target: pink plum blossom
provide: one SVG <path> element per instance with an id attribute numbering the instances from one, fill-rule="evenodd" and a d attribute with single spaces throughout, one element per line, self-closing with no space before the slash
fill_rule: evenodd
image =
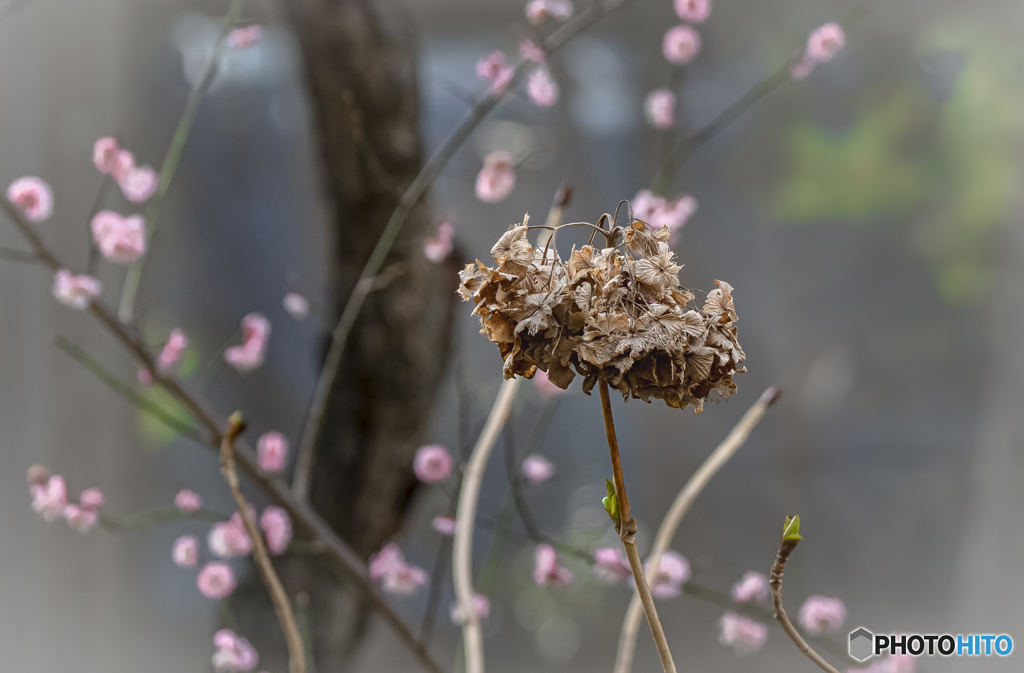
<path id="1" fill-rule="evenodd" d="M 667 551 L 661 556 L 657 571 L 652 575 L 648 569 L 644 568 L 648 575 L 648 580 L 653 598 L 671 598 L 681 595 L 682 585 L 690 579 L 691 574 L 690 565 L 684 557 L 673 551 Z"/>
<path id="2" fill-rule="evenodd" d="M 180 329 L 174 329 L 170 334 L 166 343 L 157 360 L 157 368 L 162 371 L 167 371 L 179 363 L 183 354 L 189 343 L 188 339 Z"/>
<path id="3" fill-rule="evenodd" d="M 691 196 L 682 196 L 672 201 L 656 195 L 650 190 L 645 189 L 638 192 L 631 204 L 634 218 L 644 221 L 654 229 L 667 227 L 673 232 L 683 226 L 696 211 L 698 206 L 697 201 Z"/>
<path id="4" fill-rule="evenodd" d="M 528 77 L 527 86 L 527 92 L 531 100 L 537 105 L 541 107 L 548 107 L 552 106 L 557 102 L 559 95 L 559 89 L 558 85 L 551 76 L 549 70 L 544 67 L 538 67 L 533 70 Z"/>
<path id="5" fill-rule="evenodd" d="M 108 174 L 114 173 L 118 164 L 118 154 L 120 150 L 119 145 L 116 139 L 112 137 L 103 137 L 94 142 L 93 155 L 93 162 L 95 166 L 101 173 Z"/>
<path id="6" fill-rule="evenodd" d="M 522 473 L 530 484 L 536 485 L 548 480 L 554 475 L 556 470 L 554 464 L 539 454 L 531 454 L 524 459 L 521 466 Z"/>
<path id="7" fill-rule="evenodd" d="M 823 63 L 831 61 L 835 54 L 842 49 L 845 44 L 845 35 L 843 30 L 838 24 L 829 22 L 819 27 L 809 35 L 806 47 L 806 56 L 816 63 Z"/>
<path id="8" fill-rule="evenodd" d="M 148 200 L 156 191 L 158 184 L 158 176 L 152 167 L 148 166 L 137 167 L 133 166 L 125 171 L 117 180 L 125 198 L 133 203 L 142 203 Z"/>
<path id="9" fill-rule="evenodd" d="M 476 73 L 479 78 L 487 82 L 492 93 L 502 92 L 514 76 L 514 68 L 507 62 L 505 54 L 500 51 L 493 51 L 476 63 Z"/>
<path id="10" fill-rule="evenodd" d="M 754 653 L 762 647 L 767 639 L 768 629 L 766 625 L 736 614 L 728 612 L 722 615 L 719 624 L 720 629 L 719 642 L 723 645 L 731 647 L 741 656 Z"/>
<path id="11" fill-rule="evenodd" d="M 229 47 L 237 49 L 243 49 L 251 47 L 262 38 L 262 27 L 256 23 L 250 26 L 233 29 L 229 34 L 227 39 L 227 43 Z"/>
<path id="12" fill-rule="evenodd" d="M 269 320 L 261 314 L 253 312 L 247 315 L 241 320 L 242 334 L 242 344 L 230 347 L 224 353 L 225 361 L 241 373 L 246 373 L 261 367 L 265 360 L 267 345 L 271 331 L 271 325 Z"/>
<path id="13" fill-rule="evenodd" d="M 388 593 L 398 595 L 410 595 L 428 582 L 429 576 L 422 568 L 406 563 L 404 556 L 399 548 L 393 543 L 389 543 L 369 559 L 368 569 L 370 580 L 380 581 L 382 590 Z"/>
<path id="14" fill-rule="evenodd" d="M 225 563 L 214 561 L 206 564 L 199 572 L 197 576 L 197 586 L 200 592 L 208 598 L 221 599 L 231 594 L 237 585 L 234 573 L 231 567 Z"/>
<path id="15" fill-rule="evenodd" d="M 675 10 L 677 14 L 682 20 L 694 23 L 702 23 L 709 17 L 711 10 L 711 0 L 675 0 Z"/>
<path id="16" fill-rule="evenodd" d="M 452 251 L 453 247 L 454 226 L 448 221 L 442 221 L 437 226 L 434 234 L 425 240 L 423 246 L 424 255 L 432 262 L 439 263 L 445 260 Z"/>
<path id="17" fill-rule="evenodd" d="M 228 558 L 248 555 L 251 551 L 253 545 L 243 525 L 240 514 L 236 511 L 228 521 L 215 523 L 207 535 L 207 544 L 212 554 L 220 558 Z"/>
<path id="18" fill-rule="evenodd" d="M 520 58 L 524 61 L 531 61 L 537 64 L 542 64 L 546 62 L 546 53 L 542 47 L 532 40 L 528 39 L 521 42 L 519 49 Z"/>
<path id="19" fill-rule="evenodd" d="M 81 506 L 90 509 L 97 510 L 104 505 L 105 497 L 101 490 L 94 488 L 90 488 L 82 492 L 79 499 Z"/>
<path id="20" fill-rule="evenodd" d="M 94 527 L 98 521 L 98 513 L 96 509 L 72 503 L 67 505 L 64 509 L 63 515 L 70 527 L 81 533 L 86 533 Z"/>
<path id="21" fill-rule="evenodd" d="M 846 616 L 846 609 L 842 599 L 815 595 L 807 599 L 799 609 L 798 620 L 803 628 L 810 634 L 816 636 L 837 631 L 844 623 Z"/>
<path id="22" fill-rule="evenodd" d="M 496 151 L 488 154 L 484 159 L 484 165 L 477 177 L 475 188 L 477 199 L 487 203 L 494 203 L 502 201 L 514 189 L 516 176 L 511 156 L 505 151 Z"/>
<path id="23" fill-rule="evenodd" d="M 667 129 L 674 126 L 674 121 L 676 98 L 674 93 L 666 88 L 660 88 L 649 93 L 645 100 L 644 107 L 645 117 L 650 125 L 658 129 Z"/>
<path id="24" fill-rule="evenodd" d="M 183 513 L 190 514 L 197 512 L 202 508 L 202 498 L 199 494 L 187 489 L 183 489 L 175 495 L 174 503 L 176 508 Z"/>
<path id="25" fill-rule="evenodd" d="M 560 388 L 550 381 L 548 373 L 542 370 L 538 370 L 533 377 L 533 381 L 536 387 L 539 396 L 543 399 L 547 399 L 561 395 L 567 391 Z"/>
<path id="26" fill-rule="evenodd" d="M 63 305 L 79 310 L 86 310 L 100 294 L 102 290 L 102 284 L 95 278 L 85 275 L 72 275 L 67 269 L 61 269 L 55 275 L 53 288 L 52 292 L 56 300 Z"/>
<path id="27" fill-rule="evenodd" d="M 124 217 L 112 211 L 99 211 L 91 222 L 93 241 L 105 258 L 114 263 L 127 264 L 134 262 L 146 252 L 146 238 L 145 223 L 140 214 Z"/>
<path id="28" fill-rule="evenodd" d="M 595 548 L 594 557 L 595 562 L 594 569 L 599 578 L 608 583 L 617 583 L 632 577 L 632 571 L 624 551 L 619 547 Z"/>
<path id="29" fill-rule="evenodd" d="M 260 526 L 263 531 L 269 552 L 273 555 L 280 555 L 286 550 L 292 538 L 293 532 L 291 518 L 284 509 L 274 506 L 267 506 L 260 516 Z"/>
<path id="30" fill-rule="evenodd" d="M 444 447 L 437 445 L 424 445 L 419 448 L 415 454 L 413 466 L 416 476 L 425 483 L 435 483 L 445 480 L 451 472 L 453 465 L 453 461 L 449 453 Z"/>
<path id="31" fill-rule="evenodd" d="M 455 534 L 456 526 L 456 521 L 454 518 L 445 516 L 437 516 L 432 519 L 431 525 L 437 532 L 444 536 L 450 537 Z"/>
<path id="32" fill-rule="evenodd" d="M 20 210 L 30 222 L 39 222 L 47 219 L 52 215 L 53 203 L 52 191 L 49 186 L 38 177 L 28 176 L 17 179 L 11 183 L 6 192 L 8 200 Z"/>
<path id="33" fill-rule="evenodd" d="M 278 431 L 268 431 L 260 436 L 257 441 L 257 462 L 261 469 L 267 472 L 274 473 L 282 472 L 286 467 L 289 450 L 289 443 L 287 438 Z"/>
<path id="34" fill-rule="evenodd" d="M 765 599 L 769 594 L 769 585 L 767 576 L 762 573 L 751 571 L 747 571 L 738 582 L 733 585 L 731 592 L 732 600 L 738 603 L 744 603 L 753 602 Z"/>
<path id="35" fill-rule="evenodd" d="M 304 296 L 295 292 L 289 292 L 283 297 L 282 304 L 286 312 L 294 319 L 299 321 L 304 320 L 308 317 L 310 310 L 310 301 Z"/>
<path id="36" fill-rule="evenodd" d="M 539 25 L 545 21 L 548 17 L 563 21 L 572 16 L 574 9 L 572 2 L 569 0 L 531 0 L 526 6 L 525 10 L 528 21 L 534 25 Z"/>
<path id="37" fill-rule="evenodd" d="M 563 587 L 572 584 L 574 577 L 572 572 L 565 568 L 558 565 L 557 555 L 553 547 L 549 544 L 544 543 L 537 546 L 535 550 L 535 563 L 533 578 L 537 585 Z"/>
<path id="38" fill-rule="evenodd" d="M 490 609 L 490 602 L 488 598 L 480 594 L 474 594 L 473 599 L 474 611 L 480 619 L 487 619 Z M 450 611 L 450 617 L 453 624 L 463 624 L 462 613 L 457 602 L 453 602 Z"/>
<path id="39" fill-rule="evenodd" d="M 67 492 L 66 483 L 63 477 L 59 475 L 53 475 L 30 485 L 30 493 L 32 497 L 32 507 L 35 512 L 43 516 L 45 520 L 52 521 L 63 515 L 67 502 Z"/>
<path id="40" fill-rule="evenodd" d="M 196 537 L 191 535 L 184 535 L 175 540 L 172 547 L 172 560 L 178 566 L 183 568 L 194 567 L 198 564 L 199 543 Z"/>
<path id="41" fill-rule="evenodd" d="M 701 39 L 699 33 L 689 25 L 680 25 L 671 28 L 665 33 L 662 44 L 662 51 L 664 56 L 670 63 L 679 65 L 691 63 L 700 51 L 701 45 Z"/>
<path id="42" fill-rule="evenodd" d="M 214 635 L 213 642 L 215 649 L 212 659 L 214 669 L 219 672 L 225 671 L 251 671 L 258 664 L 258 654 L 249 641 L 227 628 L 218 630 Z"/>

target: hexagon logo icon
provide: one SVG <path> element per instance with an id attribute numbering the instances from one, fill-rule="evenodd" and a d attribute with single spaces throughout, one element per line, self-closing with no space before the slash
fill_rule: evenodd
<path id="1" fill-rule="evenodd" d="M 849 655 L 856 660 L 860 662 L 865 661 L 873 656 L 873 646 L 874 634 L 863 627 L 860 627 L 849 634 Z"/>

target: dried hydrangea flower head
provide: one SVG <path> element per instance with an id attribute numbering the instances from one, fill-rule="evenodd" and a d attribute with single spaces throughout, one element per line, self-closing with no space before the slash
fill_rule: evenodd
<path id="1" fill-rule="evenodd" d="M 520 375 L 529 378 L 543 370 L 553 384 L 565 390 L 579 373 L 587 394 L 601 378 L 628 398 L 664 400 L 670 407 L 683 408 L 691 404 L 698 413 L 713 391 L 726 398 L 736 390 L 732 375 L 743 370 L 744 353 L 738 341 L 731 285 L 719 280 L 700 309 L 692 305 L 694 295 L 679 285 L 676 257 L 667 242 L 671 231 L 666 227 L 654 230 L 638 219 L 626 227 L 612 227 L 612 216 L 601 216 L 608 227 L 576 222 L 565 226 L 587 226 L 604 235 L 606 249 L 591 244 L 575 248 L 566 262 L 551 245 L 535 249 L 528 238 L 529 231 L 548 227 L 528 227 L 528 218 L 502 235 L 490 252 L 496 265 L 468 264 L 460 275 L 460 296 L 474 305 L 474 314 L 480 317 L 482 333 L 497 345 L 504 360 L 504 378 Z"/>

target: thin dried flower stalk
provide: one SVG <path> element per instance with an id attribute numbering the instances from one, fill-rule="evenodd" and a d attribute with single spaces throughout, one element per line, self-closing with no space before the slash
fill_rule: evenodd
<path id="1" fill-rule="evenodd" d="M 552 246 L 533 248 L 528 238 L 528 217 L 522 224 L 513 225 L 490 250 L 496 266 L 492 268 L 479 261 L 460 272 L 460 296 L 474 305 L 474 315 L 480 316 L 481 332 L 497 345 L 504 360 L 504 376 L 532 378 L 538 369 L 546 371 L 551 382 L 565 390 L 578 374 L 584 377 L 583 390 L 588 394 L 601 378 L 627 398 L 662 399 L 671 407 L 683 408 L 691 404 L 698 413 L 713 390 L 725 398 L 737 389 L 732 375 L 743 370 L 745 355 L 738 341 L 731 285 L 721 280 L 699 310 L 691 305 L 694 295 L 679 285 L 676 257 L 667 242 L 670 233 L 667 227 L 651 231 L 645 223 L 635 219 L 628 228 L 600 229 L 610 247 L 601 249 L 588 245 L 573 249 L 566 263 Z"/>

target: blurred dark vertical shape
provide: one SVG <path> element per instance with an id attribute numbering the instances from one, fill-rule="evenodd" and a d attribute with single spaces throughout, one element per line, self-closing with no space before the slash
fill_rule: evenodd
<path id="1" fill-rule="evenodd" d="M 381 273 L 382 287 L 369 297 L 350 338 L 343 368 L 326 406 L 325 429 L 314 466 L 310 492 L 312 504 L 362 556 L 369 556 L 400 530 L 415 482 L 411 464 L 447 358 L 456 280 L 455 268 L 426 261 L 420 243 L 431 225 L 430 209 L 423 203 L 413 210 L 400 240 Z M 284 3 L 304 59 L 304 70 L 318 128 L 324 188 L 333 212 L 330 300 L 336 318 L 340 314 L 399 197 L 420 170 L 423 160 L 414 43 L 406 27 L 396 25 L 393 11 L 385 11 L 368 0 L 308 0 Z M 366 618 L 334 576 L 319 570 L 317 561 L 295 561 L 288 570 L 292 593 L 305 589 L 311 596 L 310 613 L 317 667 L 328 671 L 339 664 Z M 268 664 L 278 658 L 264 647 L 260 654 Z M 266 622 L 277 627 L 267 609 Z"/>

